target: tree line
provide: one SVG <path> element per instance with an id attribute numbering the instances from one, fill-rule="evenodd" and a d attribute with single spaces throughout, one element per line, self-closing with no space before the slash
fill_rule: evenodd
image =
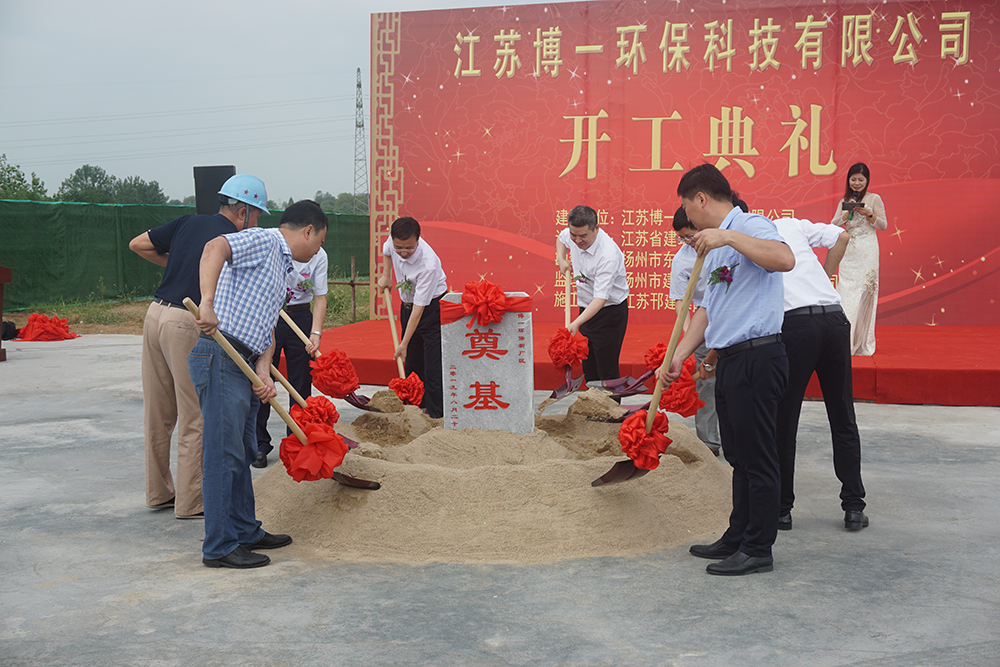
<path id="1" fill-rule="evenodd" d="M 59 189 L 50 197 L 42 180 L 33 172 L 28 176 L 19 166 L 8 162 L 5 154 L 0 154 L 0 199 L 43 201 L 57 201 L 112 204 L 196 205 L 195 195 L 188 196 L 181 200 L 167 198 L 156 180 L 147 182 L 138 176 L 130 176 L 122 179 L 108 173 L 101 167 L 90 165 L 81 166 L 62 182 Z M 335 195 L 318 190 L 313 198 L 325 212 L 337 214 L 368 213 L 368 195 L 354 195 L 346 192 Z M 266 204 L 269 209 L 278 210 L 291 205 L 295 200 L 290 198 L 284 205 L 269 199 Z"/>

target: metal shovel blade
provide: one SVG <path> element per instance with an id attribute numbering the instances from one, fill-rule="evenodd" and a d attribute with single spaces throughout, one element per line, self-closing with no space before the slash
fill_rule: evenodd
<path id="1" fill-rule="evenodd" d="M 352 392 L 343 398 L 344 400 L 351 405 L 363 410 L 378 412 L 382 412 L 377 408 L 368 405 L 371 399 L 363 395 L 356 394 L 355 392 Z"/>
<path id="2" fill-rule="evenodd" d="M 608 472 L 592 482 L 592 487 L 623 482 L 641 477 L 648 473 L 649 470 L 638 468 L 631 459 L 627 459 L 615 463 Z"/>
<path id="3" fill-rule="evenodd" d="M 596 386 L 613 394 L 635 383 L 637 379 L 630 376 L 608 380 L 600 380 L 595 383 L 588 383 L 589 386 L 596 384 Z"/>
<path id="4" fill-rule="evenodd" d="M 556 388 L 548 398 L 558 400 L 578 390 L 584 381 L 584 375 L 574 378 L 571 376 L 571 366 L 565 366 L 566 382 L 562 385 Z"/>
<path id="5" fill-rule="evenodd" d="M 376 490 L 380 488 L 380 483 L 353 477 L 334 471 L 332 479 L 343 485 L 351 487 L 369 490 Z"/>

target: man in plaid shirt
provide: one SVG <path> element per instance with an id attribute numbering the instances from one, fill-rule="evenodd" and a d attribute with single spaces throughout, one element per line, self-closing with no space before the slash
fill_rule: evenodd
<path id="1" fill-rule="evenodd" d="M 278 230 L 257 228 L 238 234 L 225 234 L 206 244 L 200 265 L 201 305 L 197 323 L 203 334 L 189 356 L 189 368 L 204 418 L 203 445 L 203 498 L 206 531 L 203 549 L 203 563 L 210 567 L 250 568 L 267 565 L 271 559 L 252 550 L 278 548 L 291 543 L 291 536 L 266 533 L 256 518 L 250 465 L 256 458 L 256 415 L 261 402 L 277 395 L 270 373 L 273 351 L 273 330 L 285 298 L 288 273 L 293 269 L 292 260 L 306 262 L 317 253 L 326 237 L 328 218 L 314 201 L 299 201 L 284 211 Z M 229 340 L 265 383 L 255 388 L 224 350 L 209 336 L 217 330 Z"/>

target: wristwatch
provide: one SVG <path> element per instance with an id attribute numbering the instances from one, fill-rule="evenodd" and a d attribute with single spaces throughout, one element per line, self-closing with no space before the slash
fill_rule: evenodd
<path id="1" fill-rule="evenodd" d="M 703 362 L 704 369 L 708 372 L 710 372 L 714 371 L 716 367 L 715 365 L 711 365 Z"/>
<path id="2" fill-rule="evenodd" d="M 311 331 L 311 334 L 309 335 L 318 335 L 322 336 L 322 332 L 320 331 Z"/>

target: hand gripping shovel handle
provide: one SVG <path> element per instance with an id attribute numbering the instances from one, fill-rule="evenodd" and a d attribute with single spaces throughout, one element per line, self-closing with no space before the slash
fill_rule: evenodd
<path id="1" fill-rule="evenodd" d="M 565 301 L 564 299 L 565 327 L 568 329 L 571 323 L 571 292 L 572 272 L 567 270 L 564 274 L 565 276 Z"/>
<path id="2" fill-rule="evenodd" d="M 305 334 L 297 325 L 283 308 L 279 312 L 281 317 L 295 334 L 307 345 L 311 343 L 310 339 Z M 322 355 L 318 349 L 313 355 L 318 358 Z"/>
<path id="3" fill-rule="evenodd" d="M 694 290 L 697 284 L 704 261 L 705 256 L 699 256 L 696 260 L 691 273 L 682 303 L 675 311 L 677 315 L 669 343 L 659 370 L 661 374 L 669 369 L 675 351 L 683 328 L 685 317 L 693 297 Z M 657 379 L 648 411 L 646 421 L 646 432 L 651 433 L 663 389 L 662 381 Z"/>
<path id="4" fill-rule="evenodd" d="M 387 287 L 383 291 L 387 310 L 393 344 L 393 354 L 395 354 L 395 350 L 399 343 L 399 338 L 395 321 L 395 315 L 393 311 L 391 293 Z M 396 358 L 397 365 L 400 378 L 406 377 L 402 359 Z"/>
<path id="5" fill-rule="evenodd" d="M 212 335 L 213 339 L 221 346 L 245 374 L 254 386 L 263 386 L 262 382 L 256 373 L 217 329 Z M 268 402 L 271 406 L 281 417 L 298 438 L 303 445 L 308 444 L 308 439 L 302 430 L 273 396 Z M 190 298 L 185 297 L 183 303 L 195 317 L 199 318 L 199 308 Z"/>

